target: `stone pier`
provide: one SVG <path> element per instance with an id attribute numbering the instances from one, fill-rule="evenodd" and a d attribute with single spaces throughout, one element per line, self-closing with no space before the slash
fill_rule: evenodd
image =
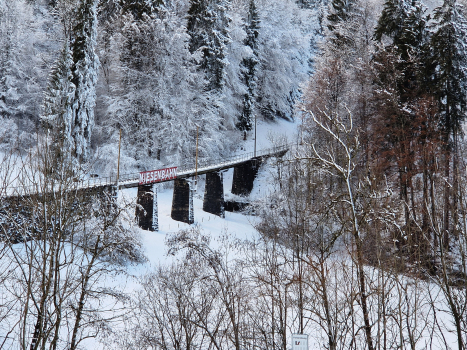
<path id="1" fill-rule="evenodd" d="M 193 201 L 193 192 L 191 186 L 191 180 L 177 178 L 174 181 L 173 199 L 172 203 L 171 218 L 174 220 L 184 222 L 190 224 L 194 224 Z"/>
<path id="2" fill-rule="evenodd" d="M 205 190 L 203 204 L 203 211 L 225 218 L 224 203 L 223 178 L 222 172 L 216 171 L 217 172 L 206 173 L 206 177 Z"/>
<path id="3" fill-rule="evenodd" d="M 258 173 L 259 168 L 262 162 L 263 161 L 259 158 L 253 159 L 245 163 L 235 166 L 234 169 L 232 188 L 231 193 L 237 195 L 249 195 L 253 188 L 254 181 Z"/>
<path id="4" fill-rule="evenodd" d="M 157 192 L 153 188 L 152 184 L 147 185 L 139 185 L 138 188 L 136 208 L 135 214 L 137 222 L 139 227 L 145 230 L 154 231 L 158 231 L 158 227 Z"/>

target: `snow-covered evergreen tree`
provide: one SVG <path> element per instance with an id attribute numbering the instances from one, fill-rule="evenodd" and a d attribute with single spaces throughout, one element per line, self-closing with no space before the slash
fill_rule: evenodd
<path id="1" fill-rule="evenodd" d="M 75 91 L 75 86 L 72 81 L 73 78 L 72 69 L 73 64 L 72 55 L 67 41 L 61 54 L 51 72 L 48 85 L 45 94 L 42 108 L 41 121 L 49 136 L 50 137 L 57 164 L 67 163 L 71 158 L 71 154 L 74 143 L 72 137 L 73 115 L 73 106 Z"/>
<path id="2" fill-rule="evenodd" d="M 397 83 L 397 90 L 401 103 L 405 103 L 409 100 L 428 93 L 426 83 L 428 82 L 427 71 L 429 64 L 429 60 L 427 60 L 429 34 L 427 30 L 427 23 L 430 18 L 425 15 L 426 9 L 420 1 L 412 1 L 411 5 L 402 0 L 387 0 L 382 14 L 379 19 L 378 24 L 375 30 L 375 39 L 382 43 L 380 50 L 386 51 L 398 61 L 394 63 L 400 74 L 400 78 Z M 384 52 L 376 55 L 376 63 L 381 56 L 383 60 L 388 57 Z"/>
<path id="3" fill-rule="evenodd" d="M 238 2 L 232 8 L 229 14 L 230 19 L 229 32 L 230 41 L 226 47 L 226 62 L 228 62 L 224 69 L 225 75 L 225 82 L 221 93 L 212 96 L 217 100 L 213 101 L 213 105 L 218 105 L 217 109 L 221 115 L 223 127 L 228 134 L 231 130 L 237 135 L 237 130 L 236 126 L 243 109 L 243 98 L 247 91 L 243 74 L 244 71 L 243 60 L 251 55 L 251 49 L 244 43 L 247 35 L 245 25 L 247 7 L 243 2 Z M 231 135 L 225 138 L 231 140 Z"/>
<path id="4" fill-rule="evenodd" d="M 230 0 L 190 0 L 190 6 L 188 13 L 187 31 L 190 37 L 190 43 L 189 47 L 192 54 L 199 51 L 201 55 L 199 66 L 205 73 L 207 82 L 207 90 L 222 94 L 222 90 L 225 83 L 226 48 L 230 40 L 229 33 L 229 28 L 230 18 L 228 13 L 230 5 Z"/>
<path id="5" fill-rule="evenodd" d="M 141 19 L 144 14 L 148 15 L 153 13 L 157 11 L 158 6 L 162 5 L 165 2 L 162 0 L 131 0 L 129 1 L 121 1 L 122 13 L 126 14 L 130 14 L 137 20 Z"/>
<path id="6" fill-rule="evenodd" d="M 247 36 L 244 43 L 251 49 L 251 54 L 247 57 L 243 59 L 242 64 L 244 68 L 243 76 L 247 91 L 244 95 L 243 100 L 243 110 L 241 115 L 237 124 L 238 129 L 245 132 L 252 129 L 252 118 L 254 114 L 254 108 L 256 96 L 256 67 L 258 63 L 258 41 L 260 21 L 258 12 L 255 4 L 255 0 L 250 0 L 248 14 L 246 24 L 246 34 Z"/>
<path id="7" fill-rule="evenodd" d="M 442 139 L 444 143 L 444 177 L 446 181 L 444 196 L 443 244 L 447 249 L 450 245 L 450 232 L 458 230 L 459 223 L 458 202 L 459 180 L 459 152 L 458 141 L 463 132 L 461 125 L 465 119 L 467 110 L 467 49 L 466 45 L 467 29 L 467 22 L 464 16 L 462 6 L 454 0 L 444 0 L 442 5 L 435 9 L 433 23 L 430 28 L 432 32 L 430 43 L 431 55 L 431 63 L 433 67 L 432 82 L 432 91 L 437 100 L 440 114 L 439 123 L 442 130 Z M 451 159 L 452 161 L 452 173 L 451 170 Z"/>
<path id="8" fill-rule="evenodd" d="M 384 42 L 384 38 L 391 40 L 385 43 L 387 45 L 392 45 L 401 56 L 402 60 L 408 60 L 410 56 L 417 55 L 421 55 L 428 38 L 428 33 L 426 27 L 429 17 L 426 16 L 426 9 L 421 1 L 412 1 L 410 4 L 404 0 L 386 0 L 382 14 L 375 29 L 375 39 L 380 42 Z"/>
<path id="9" fill-rule="evenodd" d="M 434 14 L 434 22 L 430 29 L 432 33 L 430 45 L 432 51 L 431 60 L 434 65 L 434 73 L 433 77 L 434 85 L 434 92 L 439 102 L 442 116 L 441 123 L 447 134 L 453 134 L 461 132 L 461 122 L 465 120 L 467 104 L 467 49 L 466 45 L 467 31 L 467 22 L 463 14 L 461 5 L 454 0 L 445 0 L 441 6 L 435 9 Z"/>
<path id="10" fill-rule="evenodd" d="M 24 121 L 28 119 L 36 122 L 39 112 L 41 95 L 40 91 L 43 87 L 44 62 L 48 62 L 48 58 L 37 49 L 41 47 L 50 49 L 41 27 L 44 23 L 44 18 L 40 12 L 35 15 L 33 6 L 30 2 L 23 0 L 0 0 L 0 116 L 20 118 Z"/>
<path id="11" fill-rule="evenodd" d="M 257 112 L 264 117 L 272 120 L 277 117 L 292 118 L 294 105 L 300 93 L 299 89 L 301 84 L 309 77 L 309 60 L 311 53 L 310 44 L 315 32 L 320 27 L 317 20 L 318 12 L 300 8 L 295 0 L 263 0 L 256 3 L 261 21 L 261 29 L 258 42 L 257 91 Z"/>
<path id="12" fill-rule="evenodd" d="M 200 157 L 218 156 L 224 147 L 220 130 L 220 115 L 214 112 L 214 108 L 211 103 L 212 94 L 205 91 L 204 73 L 198 71 L 194 63 L 195 59 L 188 47 L 190 38 L 187 34 L 184 19 L 180 14 L 180 2 L 175 1 L 165 6 L 159 6 L 154 14 L 144 14 L 138 21 L 131 14 L 123 15 L 122 31 L 113 36 L 113 40 L 119 42 L 120 50 L 118 73 L 118 82 L 112 84 L 112 95 L 109 99 L 108 113 L 111 117 L 107 122 L 115 128 L 121 127 L 124 133 L 125 153 L 135 160 L 133 167 L 140 169 L 147 169 L 160 166 L 167 163 L 178 164 L 193 160 L 196 142 L 196 129 L 199 128 L 199 147 Z"/>
<path id="13" fill-rule="evenodd" d="M 72 53 L 73 63 L 72 71 L 73 75 L 73 83 L 76 87 L 73 105 L 73 121 L 71 129 L 71 133 L 73 141 L 73 155 L 80 160 L 86 160 L 89 154 L 91 134 L 94 124 L 94 111 L 96 96 L 96 87 L 98 76 L 99 60 L 96 54 L 97 20 L 97 0 L 82 0 L 77 11 L 77 15 L 76 24 L 73 31 Z"/>
<path id="14" fill-rule="evenodd" d="M 401 35 L 404 22 L 407 16 L 408 6 L 406 0 L 387 0 L 384 4 L 383 10 L 381 15 L 378 21 L 377 27 L 375 29 L 375 38 L 377 41 L 381 41 L 384 35 L 391 38 L 395 45 L 398 45 L 398 39 Z"/>
<path id="15" fill-rule="evenodd" d="M 422 50 L 426 50 L 425 46 L 429 37 L 427 29 L 427 23 L 429 19 L 426 14 L 426 9 L 422 2 L 417 0 L 414 0 L 408 9 L 404 20 L 402 24 L 400 36 L 398 39 L 400 48 L 401 55 L 403 59 L 409 59 L 410 54 L 419 56 L 423 54 Z"/>
<path id="16" fill-rule="evenodd" d="M 329 30 L 328 37 L 329 43 L 337 47 L 344 45 L 349 45 L 355 38 L 357 27 L 356 25 L 352 26 L 352 22 L 355 22 L 355 16 L 358 16 L 358 10 L 355 0 L 332 0 L 329 6 L 329 12 L 327 18 L 327 29 Z"/>

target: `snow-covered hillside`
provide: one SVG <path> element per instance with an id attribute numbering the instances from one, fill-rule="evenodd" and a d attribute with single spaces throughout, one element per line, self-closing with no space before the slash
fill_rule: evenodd
<path id="1" fill-rule="evenodd" d="M 225 231 L 237 238 L 242 239 L 256 236 L 254 226 L 258 218 L 240 213 L 225 212 L 225 219 L 202 211 L 205 184 L 204 179 L 200 176 L 197 190 L 194 197 L 194 215 L 195 223 L 207 234 L 213 237 L 217 237 Z M 170 184 L 160 185 L 158 192 L 159 226 L 159 232 L 152 232 L 140 230 L 144 244 L 145 254 L 149 260 L 149 266 L 153 267 L 159 263 L 171 258 L 167 256 L 167 249 L 165 245 L 166 236 L 177 231 L 190 228 L 189 224 L 172 220 L 170 216 L 172 206 L 173 188 Z M 269 148 L 278 142 L 282 144 L 295 140 L 297 135 L 297 123 L 282 120 L 275 122 L 262 121 L 258 124 L 257 139 L 257 149 Z M 247 200 L 252 201 L 264 198 L 274 190 L 274 186 L 270 172 L 275 170 L 266 164 L 260 171 L 258 177 L 255 181 L 254 188 Z M 237 197 L 230 193 L 232 187 L 233 167 L 224 173 L 224 195 L 226 199 Z M 136 202 L 137 188 L 122 190 L 120 194 L 124 202 Z M 249 139 L 237 148 L 240 154 L 246 151 L 252 152 L 254 148 L 254 139 Z M 147 266 L 140 267 L 145 270 Z"/>
<path id="2" fill-rule="evenodd" d="M 0 349 L 298 350 L 291 343 L 292 333 L 308 334 L 309 350 L 467 349 L 467 142 L 464 134 L 467 117 L 467 16 L 464 0 L 0 0 Z M 264 158 L 252 191 L 246 198 L 231 194 L 233 169 L 223 173 L 225 204 L 247 208 L 222 218 L 202 211 L 205 177 L 201 175 L 194 201 L 194 225 L 171 220 L 172 183 L 158 184 L 158 233 L 141 230 L 135 220 L 137 190 L 114 187 L 117 172 L 125 186 L 125 174 L 177 166 L 191 169 L 196 160 L 204 165 L 287 143 L 289 151 L 283 156 Z"/>

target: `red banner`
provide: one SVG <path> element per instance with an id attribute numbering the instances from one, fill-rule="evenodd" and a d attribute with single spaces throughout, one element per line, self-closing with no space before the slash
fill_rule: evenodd
<path id="1" fill-rule="evenodd" d="M 142 172 L 140 174 L 139 184 L 141 185 L 154 183 L 171 180 L 175 179 L 177 176 L 177 167 L 170 167 L 172 168 L 168 168 Z"/>

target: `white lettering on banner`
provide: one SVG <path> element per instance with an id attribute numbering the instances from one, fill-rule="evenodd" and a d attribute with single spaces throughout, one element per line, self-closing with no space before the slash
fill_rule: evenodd
<path id="1" fill-rule="evenodd" d="M 148 184 L 158 182 L 175 179 L 177 176 L 177 167 L 170 167 L 172 168 L 168 168 L 155 170 L 143 172 L 140 173 L 139 182 L 140 185 Z"/>

